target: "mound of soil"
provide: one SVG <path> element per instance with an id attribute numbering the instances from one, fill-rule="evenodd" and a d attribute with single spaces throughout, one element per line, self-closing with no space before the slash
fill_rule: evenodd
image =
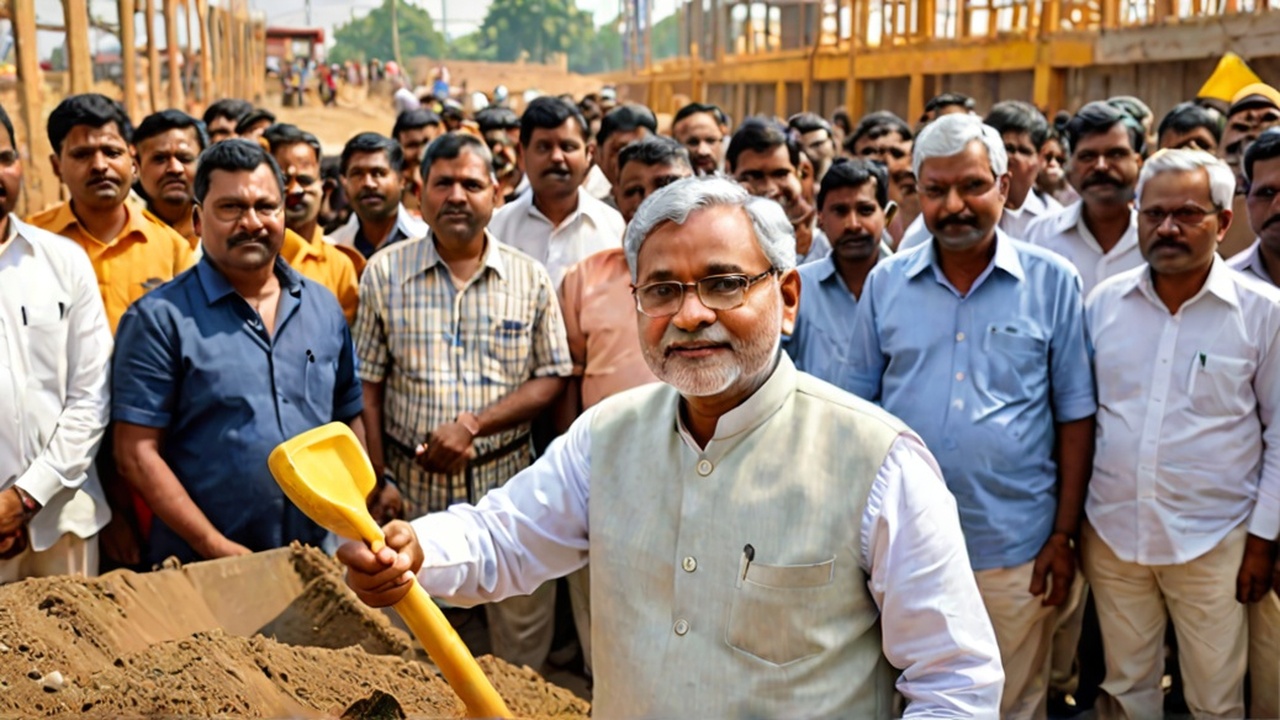
<path id="1" fill-rule="evenodd" d="M 292 557 L 302 592 L 274 619 L 249 638 L 230 634 L 217 625 L 216 616 L 227 609 L 210 610 L 193 584 L 167 570 L 149 574 L 115 573 L 96 579 L 61 577 L 35 579 L 0 587 L 0 717 L 20 717 L 154 715 L 292 717 L 383 717 L 389 707 L 414 717 L 464 717 L 464 705 L 430 665 L 412 660 L 409 639 L 383 616 L 359 603 L 341 581 L 338 568 L 319 551 L 296 547 Z M 586 719 L 589 704 L 532 672 L 487 656 L 479 662 L 513 712 L 521 718 Z M 380 708 L 370 716 L 362 708 Z"/>

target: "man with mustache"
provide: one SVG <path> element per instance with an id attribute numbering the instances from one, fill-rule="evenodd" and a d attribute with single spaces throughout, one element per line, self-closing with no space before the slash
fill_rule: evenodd
<path id="1" fill-rule="evenodd" d="M 603 118 L 595 140 L 599 151 L 599 166 L 609 184 L 610 193 L 601 199 L 617 208 L 613 189 L 619 182 L 619 173 L 618 156 L 622 149 L 633 142 L 657 133 L 657 121 L 652 111 L 643 105 L 628 103 L 610 110 Z"/>
<path id="2" fill-rule="evenodd" d="M 497 198 L 489 150 L 482 140 L 466 133 L 449 133 L 432 142 L 424 155 L 421 204 L 431 229 L 426 236 L 397 244 L 372 260 L 362 276 L 360 309 L 355 330 L 360 373 L 366 399 L 365 424 L 369 431 L 369 455 L 377 472 L 399 484 L 407 514 L 442 511 L 454 503 L 475 502 L 529 465 L 532 459 L 531 421 L 560 394 L 572 369 L 562 319 L 549 276 L 539 264 L 499 241 L 486 229 Z M 530 597 L 521 597 L 487 608 L 493 653 L 513 662 L 540 669 L 550 648 L 555 589 L 551 582 Z"/>
<path id="3" fill-rule="evenodd" d="M 337 556 L 349 566 L 348 581 L 364 601 L 382 607 L 404 596 L 415 573 L 432 595 L 463 603 L 485 602 L 521 593 L 592 562 L 594 714 L 610 718 L 693 717 L 887 718 L 893 712 L 887 663 L 904 670 L 897 682 L 909 717 L 994 717 L 1002 677 L 993 635 L 970 573 L 953 502 L 933 460 L 915 433 L 884 412 L 796 369 L 779 347 L 782 327 L 794 318 L 799 297 L 790 224 L 781 209 L 724 178 L 688 178 L 661 189 L 643 205 L 627 231 L 626 253 L 635 289 L 636 324 L 646 362 L 662 382 L 618 394 L 592 407 L 530 467 L 477 503 L 387 526 L 388 547 L 376 555 L 360 544 L 344 544 Z"/>
<path id="4" fill-rule="evenodd" d="M 93 270 L 83 251 L 72 242 L 21 222 L 12 212 L 21 194 L 23 166 L 8 113 L 0 106 L 0 359 L 0 415 L 7 419 L 0 427 L 0 576 L 0 585 L 30 577 L 73 574 L 93 576 L 98 574 L 99 531 L 109 522 L 108 504 L 93 463 L 109 414 L 109 369 L 112 340 Z"/>
<path id="5" fill-rule="evenodd" d="M 1090 297 L 1086 311 L 1097 371 L 1099 440 L 1081 540 L 1082 561 L 1096 602 L 1107 666 L 1098 717 L 1148 718 L 1162 716 L 1166 625 L 1173 620 L 1186 702 L 1195 717 L 1244 717 L 1249 607 L 1271 592 L 1275 540 L 1280 531 L 1280 336 L 1280 290 L 1231 270 L 1216 252 L 1232 219 L 1234 173 L 1222 160 L 1199 150 L 1164 150 L 1147 160 L 1138 183 L 1139 241 L 1146 264 L 1104 282 Z M 1254 682 L 1274 687 L 1278 668 L 1254 668 Z M 1255 707 L 1249 717 L 1269 716 Z"/>
<path id="6" fill-rule="evenodd" d="M 796 247 L 796 266 L 824 258 L 832 251 L 827 238 L 816 225 L 816 211 L 804 196 L 800 178 L 801 148 L 790 136 L 785 126 L 762 117 L 747 119 L 732 137 L 725 155 L 728 172 L 752 195 L 773 200 L 783 208 L 792 223 Z"/>
<path id="7" fill-rule="evenodd" d="M 235 555 L 287 546 L 293 540 L 318 545 L 326 535 L 285 497 L 267 469 L 267 456 L 279 443 L 302 432 L 333 421 L 346 421 L 363 436 L 361 387 L 355 375 L 353 342 L 339 305 L 329 291 L 300 276 L 278 255 L 284 236 L 283 180 L 274 159 L 257 143 L 233 138 L 211 146 L 201 157 L 195 180 L 195 224 L 205 252 L 196 267 L 137 302 L 121 320 L 112 377 L 112 417 L 115 423 L 115 451 L 121 473 L 153 508 L 148 563 L 158 563 L 172 555 L 184 562 Z"/>
<path id="8" fill-rule="evenodd" d="M 285 183 L 284 208 L 285 232 L 280 254 L 292 268 L 304 277 L 312 279 L 332 292 L 338 300 L 349 323 L 354 323 L 358 304 L 358 277 L 352 258 L 338 246 L 326 241 L 318 222 L 323 196 L 323 183 L 320 176 L 321 145 L 316 137 L 290 124 L 274 124 L 265 131 L 263 137 L 268 143 L 273 157 L 281 169 Z"/>
<path id="9" fill-rule="evenodd" d="M 193 203 L 192 188 L 197 157 L 209 143 L 203 123 L 181 111 L 169 109 L 157 112 L 144 119 L 134 131 L 132 149 L 138 169 L 137 186 L 146 200 L 149 213 L 185 237 L 194 251 L 198 246 L 199 239 L 193 229 L 192 220 Z"/>
<path id="10" fill-rule="evenodd" d="M 499 190 L 504 204 L 511 203 L 530 190 L 531 186 L 527 174 L 520 168 L 519 153 L 520 118 L 510 109 L 506 107 L 491 106 L 476 113 L 475 118 L 480 130 L 494 157 L 493 171 L 499 183 Z"/>
<path id="11" fill-rule="evenodd" d="M 193 256 L 190 242 L 171 228 L 131 204 L 127 199 L 137 170 L 130 150 L 133 128 L 121 104 L 99 94 L 83 94 L 65 98 L 48 117 L 47 130 L 53 153 L 51 157 L 54 171 L 68 189 L 70 199 L 29 218 L 30 225 L 74 240 L 87 253 L 96 275 L 108 322 L 113 333 L 128 307 L 151 290 L 159 287 L 192 265 Z M 98 460 L 102 483 L 112 507 L 112 521 L 101 534 L 101 549 L 107 565 L 137 565 L 141 559 L 141 530 L 129 489 L 116 475 L 108 429 Z M 139 511 L 145 515 L 145 506 L 138 501 Z"/>
<path id="12" fill-rule="evenodd" d="M 1093 102 L 1083 106 L 1065 127 L 1064 138 L 1069 153 L 1067 180 L 1079 192 L 1081 200 L 1033 222 L 1027 227 L 1025 240 L 1053 251 L 1069 260 L 1080 273 L 1085 295 L 1107 278 L 1141 265 L 1142 259 L 1138 245 L 1136 211 L 1132 208 L 1133 192 L 1142 163 L 1144 136 L 1142 126 L 1122 110 L 1105 102 Z"/>
<path id="13" fill-rule="evenodd" d="M 952 113 L 931 122 L 916 139 L 913 162 L 932 242 L 878 263 L 864 282 L 851 343 L 847 388 L 882 405 L 918 431 L 945 469 L 946 484 L 956 498 L 975 578 L 996 633 L 1006 677 L 999 715 L 1006 718 L 1042 718 L 1046 712 L 1051 642 L 1062 603 L 1072 596 L 1077 582 L 1075 547 L 1091 460 L 1096 406 L 1078 273 L 1058 255 L 1011 238 L 997 227 L 1010 185 L 1002 136 L 976 116 Z"/>
<path id="14" fill-rule="evenodd" d="M 799 268 L 802 296 L 794 327 L 784 346 L 797 368 L 837 385 L 847 372 L 847 356 L 858 299 L 862 293 L 866 277 L 878 261 L 889 255 L 881 241 L 886 223 L 888 173 L 882 164 L 864 159 L 836 161 L 823 178 L 817 198 L 819 226 L 832 241 L 833 251 L 828 257 Z"/>
<path id="15" fill-rule="evenodd" d="M 380 249 L 403 240 L 424 237 L 428 225 L 410 214 L 402 203 L 404 154 L 398 142 L 376 133 L 366 132 L 356 135 L 347 142 L 342 152 L 340 169 L 344 190 L 354 212 L 347 223 L 333 232 L 328 238 L 335 244 L 353 249 L 366 260 Z M 364 269 L 357 265 L 357 273 Z"/>
<path id="16" fill-rule="evenodd" d="M 622 216 L 614 209 L 593 197 L 583 186 L 595 149 L 589 141 L 586 121 L 577 106 L 555 97 L 543 96 L 534 100 L 527 106 L 521 119 L 520 140 L 520 162 L 530 181 L 531 192 L 502 207 L 493 216 L 488 229 L 498 240 L 526 253 L 547 269 L 554 287 L 558 287 L 568 268 L 591 254 L 619 245 L 625 226 Z"/>
<path id="17" fill-rule="evenodd" d="M 403 111 L 398 115 L 391 135 L 400 145 L 404 154 L 402 202 L 411 213 L 420 213 L 418 198 L 422 180 L 420 173 L 422 152 L 429 143 L 445 131 L 440 116 L 434 112 L 423 108 Z"/>
<path id="18" fill-rule="evenodd" d="M 672 120 L 671 135 L 687 149 L 695 172 L 700 176 L 718 174 L 723 166 L 725 147 L 724 139 L 729 133 L 729 119 L 718 106 L 700 103 L 691 103 L 679 109 Z"/>
<path id="19" fill-rule="evenodd" d="M 1280 194 L 1280 129 L 1271 129 L 1263 132 L 1246 150 L 1242 162 L 1249 224 L 1257 239 L 1251 248 L 1226 260 L 1228 266 L 1266 284 L 1280 287 L 1280 204 L 1276 199 Z M 1260 601 L 1249 606 L 1249 666 L 1252 677 L 1250 711 L 1254 717 L 1280 717 L 1280 596 L 1273 590 Z M 1276 574 L 1276 584 L 1280 587 L 1280 570 Z"/>
<path id="20" fill-rule="evenodd" d="M 1227 121 L 1222 133 L 1222 139 L 1218 155 L 1231 167 L 1237 178 L 1237 195 L 1232 206 L 1235 216 L 1241 217 L 1247 214 L 1247 205 L 1243 195 L 1246 183 L 1242 173 L 1241 162 L 1245 150 L 1263 131 L 1280 123 L 1280 91 L 1266 84 L 1256 83 L 1241 88 L 1234 96 L 1226 115 Z M 1255 239 L 1246 223 L 1241 222 L 1232 224 L 1218 250 L 1223 257 L 1230 258 L 1247 248 Z"/>

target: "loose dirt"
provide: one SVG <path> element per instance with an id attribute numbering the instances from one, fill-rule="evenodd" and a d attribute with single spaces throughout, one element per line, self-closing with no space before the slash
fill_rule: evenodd
<path id="1" fill-rule="evenodd" d="M 410 638 L 390 625 L 386 617 L 363 606 L 341 582 L 339 568 L 320 552 L 306 547 L 282 552 L 300 590 L 276 617 L 258 627 L 259 634 L 240 636 L 224 630 L 218 616 L 234 610 L 235 601 L 208 591 L 209 586 L 236 588 L 237 564 L 218 561 L 144 574 L 115 573 L 93 580 L 65 577 L 34 579 L 0 588 L 0 717 L 23 717 L 152 715 L 294 717 L 398 717 L 400 712 L 414 717 L 463 718 L 465 707 L 430 665 L 413 659 Z M 589 704 L 531 672 L 487 656 L 479 662 L 514 714 L 523 718 L 576 720 L 588 717 Z M 237 590 L 244 620 L 255 626 L 254 611 L 277 606 L 266 586 L 260 596 Z"/>

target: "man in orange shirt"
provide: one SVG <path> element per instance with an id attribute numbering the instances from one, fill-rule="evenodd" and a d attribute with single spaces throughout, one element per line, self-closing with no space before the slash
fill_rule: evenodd
<path id="1" fill-rule="evenodd" d="M 167 226 L 150 219 L 126 202 L 136 172 L 130 149 L 132 125 L 120 104 L 100 94 L 83 94 L 65 98 L 48 117 L 48 135 L 53 151 L 51 159 L 55 173 L 68 188 L 71 199 L 30 217 L 29 222 L 36 227 L 71 238 L 85 249 L 95 270 L 112 333 L 126 309 L 148 291 L 168 281 L 193 264 L 191 246 L 183 236 Z"/>
<path id="2" fill-rule="evenodd" d="M 65 98 L 48 117 L 47 131 L 53 151 L 51 159 L 56 174 L 68 188 L 71 199 L 33 216 L 27 222 L 41 229 L 72 239 L 86 251 L 93 266 L 113 336 L 124 311 L 144 294 L 174 278 L 193 264 L 191 245 L 182 235 L 126 202 L 137 170 L 130 149 L 133 128 L 121 104 L 99 94 L 81 94 Z M 135 513 L 149 514 L 145 504 L 132 496 L 116 475 L 109 426 L 96 465 L 114 517 L 99 537 L 104 570 L 120 566 L 136 566 L 142 558 L 140 527 L 149 526 L 149 516 L 141 526 Z"/>
<path id="3" fill-rule="evenodd" d="M 133 132 L 132 145 L 138 171 L 137 189 L 147 202 L 147 210 L 155 218 L 177 231 L 187 239 L 193 251 L 199 246 L 199 238 L 194 230 L 192 218 L 194 203 L 193 187 L 197 158 L 208 144 L 208 135 L 201 121 L 178 110 L 166 109 L 146 117 Z"/>
<path id="4" fill-rule="evenodd" d="M 280 255 L 299 273 L 327 288 L 337 297 L 349 324 L 354 322 L 358 303 L 358 279 L 353 260 L 337 246 L 325 241 L 318 220 L 323 197 L 323 185 L 320 172 L 321 147 L 317 138 L 290 124 L 274 124 L 267 129 L 263 136 L 282 171 L 285 182 L 285 236 Z"/>

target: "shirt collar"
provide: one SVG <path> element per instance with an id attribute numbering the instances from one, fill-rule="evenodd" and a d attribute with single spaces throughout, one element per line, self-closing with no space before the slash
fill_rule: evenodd
<path id="1" fill-rule="evenodd" d="M 66 235 L 66 230 L 74 225 L 84 236 L 106 245 L 112 245 L 117 239 L 126 237 L 136 233 L 140 241 L 150 240 L 150 232 L 154 229 L 154 225 L 145 215 L 144 211 L 135 207 L 128 201 L 123 202 L 123 207 L 126 214 L 126 223 L 115 238 L 102 239 L 92 236 L 82 225 L 72 209 L 72 200 L 67 200 L 59 206 L 51 226 L 55 234 Z"/>
<path id="2" fill-rule="evenodd" d="M 1270 283 L 1270 276 L 1261 257 L 1260 250 L 1260 240 L 1255 240 L 1252 246 L 1245 250 L 1238 261 L 1233 256 L 1232 260 L 1235 264 L 1238 270 L 1251 272 L 1260 278 L 1265 279 Z"/>
<path id="3" fill-rule="evenodd" d="M 1215 252 L 1208 277 L 1200 290 L 1180 307 L 1184 308 L 1211 294 L 1235 308 L 1240 308 L 1239 295 L 1236 286 L 1237 271 L 1230 269 L 1220 256 Z M 1143 265 L 1143 272 L 1136 273 L 1123 294 L 1128 294 L 1136 290 L 1140 292 L 1159 307 L 1164 308 L 1164 303 L 1155 292 L 1150 265 Z"/>
<path id="4" fill-rule="evenodd" d="M 1012 239 L 997 227 L 995 231 L 995 251 L 992 263 L 995 269 L 1002 270 L 1019 281 L 1025 280 L 1025 274 Z M 931 238 L 929 242 L 925 243 L 920 250 L 916 250 L 906 270 L 908 278 L 913 278 L 928 269 L 935 267 L 940 274 L 942 269 L 938 263 L 935 248 L 935 241 Z"/>
<path id="5" fill-rule="evenodd" d="M 760 426 L 781 408 L 785 401 L 795 393 L 797 381 L 797 371 L 789 356 L 781 351 L 773 372 L 761 387 L 741 404 L 720 417 L 717 422 L 716 430 L 706 450 L 710 451 L 715 443 L 726 441 Z M 683 422 L 681 413 L 677 412 L 677 430 L 687 444 L 696 449 L 697 445 Z"/>
<path id="6" fill-rule="evenodd" d="M 1094 236 L 1085 223 L 1083 215 L 1083 199 L 1073 204 L 1069 212 L 1073 214 L 1072 223 L 1067 227 L 1074 227 L 1085 242 L 1092 248 L 1102 253 L 1101 247 Z M 1125 231 L 1115 246 L 1107 254 L 1118 254 L 1137 246 L 1137 209 L 1131 206 L 1129 223 Z"/>
<path id="7" fill-rule="evenodd" d="M 815 261 L 815 275 L 820 283 L 826 282 L 836 275 L 836 267 L 834 261 L 833 255 L 829 255 L 819 260 Z"/>
<path id="8" fill-rule="evenodd" d="M 599 219 L 595 214 L 599 207 L 608 207 L 590 195 L 584 187 L 579 187 L 577 206 L 558 226 L 551 222 L 535 205 L 535 197 L 533 191 L 527 192 L 528 203 L 526 211 L 528 215 L 540 219 L 550 225 L 556 230 L 569 226 L 581 217 L 590 220 L 594 226 L 599 226 Z M 524 202 L 523 197 L 516 202 Z"/>
<path id="9" fill-rule="evenodd" d="M 501 278 L 506 278 L 506 269 L 497 240 L 486 228 L 485 232 L 486 244 L 485 254 L 482 261 L 482 268 L 492 269 Z M 427 235 L 421 239 L 422 262 L 418 273 L 425 273 L 435 266 L 444 264 L 436 249 L 433 233 L 428 229 Z M 405 283 L 414 276 L 410 275 L 404 278 Z"/>
<path id="10" fill-rule="evenodd" d="M 213 264 L 205 254 L 196 264 L 195 271 L 206 298 L 207 304 L 211 305 L 236 292 L 234 288 L 226 277 Z M 282 291 L 295 292 L 303 286 L 303 278 L 290 267 L 283 257 L 277 255 L 274 264 L 274 271 L 281 283 Z"/>

